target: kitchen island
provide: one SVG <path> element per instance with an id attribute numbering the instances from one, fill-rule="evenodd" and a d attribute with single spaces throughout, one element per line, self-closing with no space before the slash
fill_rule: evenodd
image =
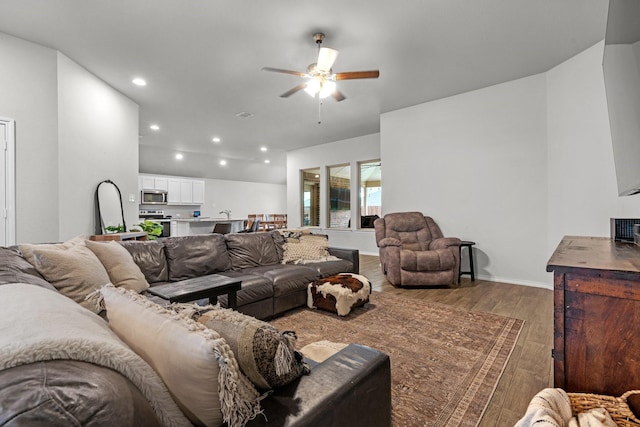
<path id="1" fill-rule="evenodd" d="M 231 232 L 235 233 L 243 229 L 246 219 L 242 218 L 233 218 L 229 219 L 225 218 L 217 218 L 201 217 L 197 218 L 171 218 L 171 236 L 180 236 L 200 234 L 211 234 L 216 223 L 231 223 Z"/>

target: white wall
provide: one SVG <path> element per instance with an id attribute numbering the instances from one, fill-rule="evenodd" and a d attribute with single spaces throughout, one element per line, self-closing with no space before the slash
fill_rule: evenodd
<path id="1" fill-rule="evenodd" d="M 320 168 L 320 179 L 321 185 L 320 200 L 321 206 L 328 206 L 327 195 L 327 166 L 350 163 L 352 183 L 358 183 L 358 162 L 380 159 L 380 134 L 372 134 L 341 141 L 329 143 L 298 150 L 287 152 L 287 210 L 289 227 L 299 227 L 301 223 L 301 184 L 300 169 Z M 357 224 L 353 223 L 351 230 L 337 230 L 326 228 L 328 223 L 328 209 L 320 209 L 320 225 L 318 232 L 329 234 L 329 242 L 332 247 L 342 247 L 359 249 L 361 253 L 378 255 L 373 229 L 357 230 Z M 355 217 L 358 203 L 357 192 L 351 191 L 352 218 Z M 382 168 L 383 196 L 386 191 L 386 166 L 383 161 Z"/>
<path id="2" fill-rule="evenodd" d="M 609 221 L 611 217 L 640 218 L 640 195 L 618 197 L 612 146 L 602 68 L 604 42 L 601 42 L 546 73 L 548 106 L 547 122 L 548 130 L 548 215 L 549 221 L 547 255 L 551 254 L 564 235 L 610 236 Z"/>
<path id="3" fill-rule="evenodd" d="M 16 122 L 16 242 L 50 242 L 59 240 L 58 180 L 57 109 L 57 71 L 55 51 L 5 34 L 0 33 L 0 83 L 2 87 L 0 98 L 0 117 L 13 118 Z"/>
<path id="4" fill-rule="evenodd" d="M 224 217 L 219 212 L 230 208 L 232 218 L 246 218 L 248 214 L 262 213 L 267 214 L 287 212 L 286 195 L 286 185 L 211 179 L 205 179 L 205 205 L 201 206 L 203 216 Z"/>
<path id="5" fill-rule="evenodd" d="M 381 115 L 381 150 L 384 173 L 382 212 L 419 211 L 434 218 L 446 235 L 476 242 L 476 273 L 480 278 L 513 283 L 540 285 L 545 281 L 547 212 L 546 207 L 546 103 L 544 75 L 538 75 Z"/>
<path id="6" fill-rule="evenodd" d="M 56 242 L 81 234 L 92 234 L 94 229 L 94 190 L 100 180 L 109 178 L 118 184 L 124 196 L 137 193 L 138 153 L 138 106 L 108 86 L 68 58 L 54 50 L 4 34 L 0 32 L 0 81 L 3 87 L 0 99 L 0 116 L 16 120 L 16 242 Z M 125 213 L 128 224 L 137 219 L 137 203 L 125 203 Z"/>
<path id="7" fill-rule="evenodd" d="M 205 203 L 200 206 L 179 206 L 169 205 L 160 207 L 165 211 L 165 215 L 191 216 L 194 210 L 200 209 L 202 217 L 225 218 L 224 214 L 218 213 L 230 208 L 232 218 L 247 218 L 247 214 L 264 213 L 262 214 L 286 213 L 286 186 L 281 184 L 273 184 L 253 182 L 212 179 L 205 179 Z M 156 206 L 146 205 L 150 208 L 159 208 Z"/>
<path id="8" fill-rule="evenodd" d="M 137 195 L 138 189 L 138 105 L 62 54 L 58 52 L 58 102 L 60 239 L 65 240 L 79 234 L 94 234 L 94 195 L 96 187 L 101 180 L 110 179 L 118 185 L 123 197 L 123 206 L 127 228 L 138 220 L 138 203 L 127 201 L 130 194 Z"/>

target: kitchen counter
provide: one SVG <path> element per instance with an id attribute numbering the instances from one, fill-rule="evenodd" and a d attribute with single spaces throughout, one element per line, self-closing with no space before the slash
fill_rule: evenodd
<path id="1" fill-rule="evenodd" d="M 182 222 L 210 222 L 214 223 L 219 222 L 227 222 L 244 221 L 247 219 L 243 218 L 233 218 L 229 219 L 225 218 L 212 218 L 208 217 L 188 218 L 175 218 L 175 217 L 170 220 Z"/>
<path id="2" fill-rule="evenodd" d="M 231 223 L 231 232 L 234 233 L 243 229 L 246 219 L 242 218 L 233 218 L 229 219 L 221 217 L 217 218 L 202 217 L 196 218 L 174 218 L 171 219 L 171 236 L 179 236 L 199 234 L 207 234 L 212 232 L 216 223 Z"/>

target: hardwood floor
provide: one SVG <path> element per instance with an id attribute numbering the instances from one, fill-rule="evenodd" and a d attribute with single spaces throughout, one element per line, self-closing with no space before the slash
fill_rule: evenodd
<path id="1" fill-rule="evenodd" d="M 378 256 L 360 255 L 360 272 L 370 280 L 375 291 L 387 292 L 449 305 L 468 310 L 487 312 L 526 320 L 524 326 L 508 363 L 479 426 L 484 427 L 502 427 L 513 426 L 525 412 L 529 402 L 534 395 L 543 388 L 553 386 L 553 362 L 551 356 L 553 345 L 553 292 L 547 289 L 478 280 L 472 282 L 464 276 L 458 288 L 396 288 L 387 281 L 381 271 Z"/>

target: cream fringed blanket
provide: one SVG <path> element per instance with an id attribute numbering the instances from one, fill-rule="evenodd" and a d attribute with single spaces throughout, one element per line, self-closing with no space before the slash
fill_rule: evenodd
<path id="1" fill-rule="evenodd" d="M 596 408 L 573 416 L 570 400 L 565 391 L 559 388 L 547 388 L 539 392 L 531 401 L 524 417 L 517 423 L 515 427 L 584 427 L 616 427 L 608 412 L 603 408 Z"/>
<path id="2" fill-rule="evenodd" d="M 121 341 L 111 330 L 104 320 L 65 297 L 55 292 L 37 286 L 24 284 L 8 284 L 0 286 L 0 299 L 2 306 L 0 313 L 0 370 L 46 360 L 75 360 L 89 362 L 115 370 L 130 380 L 145 396 L 161 422 L 166 426 L 190 426 L 191 424 L 178 408 L 161 379 L 149 365 Z"/>

